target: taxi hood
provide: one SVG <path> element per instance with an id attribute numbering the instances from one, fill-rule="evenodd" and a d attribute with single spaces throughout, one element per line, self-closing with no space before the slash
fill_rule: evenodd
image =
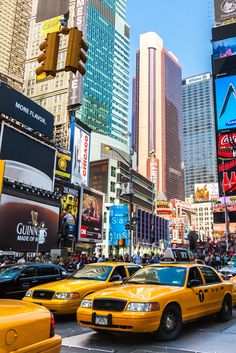
<path id="1" fill-rule="evenodd" d="M 180 291 L 184 289 L 184 287 L 175 286 L 157 285 L 150 285 L 124 284 L 124 285 L 105 290 L 100 290 L 99 292 L 91 294 L 87 298 L 95 299 L 102 298 L 106 298 L 123 299 L 128 301 L 133 300 L 136 302 L 144 302 L 153 300 L 157 297 L 163 296 L 165 295 L 172 294 L 175 292 Z"/>
<path id="2" fill-rule="evenodd" d="M 74 279 L 70 278 L 72 279 L 66 279 L 54 282 L 52 282 L 44 284 L 31 288 L 30 290 L 49 290 L 57 292 L 69 292 L 78 291 L 82 289 L 94 288 L 100 284 L 106 282 L 94 280 L 84 280 Z"/>

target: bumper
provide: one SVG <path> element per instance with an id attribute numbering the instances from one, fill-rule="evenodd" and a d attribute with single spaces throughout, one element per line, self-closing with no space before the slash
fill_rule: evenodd
<path id="1" fill-rule="evenodd" d="M 42 300 L 29 297 L 25 297 L 24 296 L 23 301 L 30 302 L 36 304 L 41 305 L 45 307 L 53 313 L 56 314 L 71 314 L 76 313 L 77 310 L 80 305 L 81 301 L 82 300 L 71 299 L 73 300 L 60 300 L 56 299 L 48 300 Z"/>
<path id="2" fill-rule="evenodd" d="M 57 335 L 52 336 L 54 337 L 48 339 L 21 349 L 12 351 L 11 353 L 60 353 L 61 347 L 61 337 Z"/>
<path id="3" fill-rule="evenodd" d="M 80 308 L 77 312 L 77 320 L 80 325 L 88 327 L 95 329 L 99 329 L 111 331 L 124 332 L 145 333 L 152 332 L 156 331 L 159 327 L 160 322 L 161 318 L 161 313 L 159 312 L 142 313 L 126 312 L 106 312 L 100 311 L 96 313 L 99 315 L 105 315 L 112 314 L 111 320 L 111 324 L 108 326 L 99 325 L 95 325 L 93 320 L 93 316 L 96 312 L 86 309 Z"/>

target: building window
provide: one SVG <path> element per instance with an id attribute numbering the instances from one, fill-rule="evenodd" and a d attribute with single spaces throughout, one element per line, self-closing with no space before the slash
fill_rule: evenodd
<path id="1" fill-rule="evenodd" d="M 112 177 L 116 177 L 116 167 L 111 166 L 111 175 Z"/>
<path id="2" fill-rule="evenodd" d="M 110 190 L 111 192 L 115 192 L 115 182 L 111 182 L 110 186 Z"/>

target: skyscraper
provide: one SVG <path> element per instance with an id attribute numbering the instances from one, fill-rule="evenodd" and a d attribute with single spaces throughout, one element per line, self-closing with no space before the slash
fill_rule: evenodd
<path id="1" fill-rule="evenodd" d="M 185 191 L 185 196 L 188 197 L 194 194 L 194 184 L 203 183 L 212 183 L 217 182 L 216 146 L 215 133 L 214 103 L 212 78 L 210 73 L 206 73 L 201 75 L 190 77 L 183 80 L 182 92 L 183 108 L 183 130 L 184 152 L 184 169 Z"/>
<path id="2" fill-rule="evenodd" d="M 156 191 L 164 193 L 168 199 L 175 198 L 182 200 L 184 196 L 183 185 L 182 152 L 181 97 L 181 68 L 176 57 L 171 53 L 166 51 L 163 46 L 163 41 L 156 33 L 148 32 L 140 36 L 140 48 L 137 53 L 136 74 L 136 96 L 135 103 L 136 107 L 133 111 L 135 122 L 133 135 L 139 137 L 135 147 L 138 153 L 138 169 L 140 173 L 149 178 L 155 183 Z"/>
<path id="3" fill-rule="evenodd" d="M 22 91 L 23 84 L 25 62 L 26 58 L 26 50 L 29 28 L 29 21 L 31 9 L 31 0 L 13 0 L 9 1 L 1 1 L 0 4 L 0 55 L 1 59 L 0 64 L 0 79 L 14 88 Z"/>
<path id="4" fill-rule="evenodd" d="M 83 78 L 77 74 L 62 72 L 56 75 L 56 78 L 37 82 L 35 76 L 36 57 L 38 53 L 37 48 L 43 33 L 42 29 L 44 22 L 36 23 L 35 18 L 38 0 L 33 0 L 34 7 L 31 22 L 30 38 L 28 48 L 28 62 L 26 71 L 27 87 L 27 94 L 55 115 L 55 138 L 61 144 L 68 148 L 68 132 L 69 122 L 67 110 L 67 106 L 72 107 L 76 116 L 96 132 L 110 136 L 127 146 L 128 118 L 129 54 L 129 28 L 125 20 L 126 16 L 126 0 L 70 0 L 69 6 L 70 14 L 68 26 L 72 27 L 76 26 L 83 31 L 85 39 L 89 46 L 87 54 L 89 59 L 86 65 L 86 74 Z M 64 64 L 67 45 L 67 38 L 65 35 L 61 40 L 58 67 L 62 68 Z"/>

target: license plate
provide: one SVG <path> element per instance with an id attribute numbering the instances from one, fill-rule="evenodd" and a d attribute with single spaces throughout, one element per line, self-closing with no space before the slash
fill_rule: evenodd
<path id="1" fill-rule="evenodd" d="M 96 325 L 100 325 L 107 326 L 108 324 L 108 317 L 106 316 L 96 315 L 95 319 L 95 323 Z"/>

